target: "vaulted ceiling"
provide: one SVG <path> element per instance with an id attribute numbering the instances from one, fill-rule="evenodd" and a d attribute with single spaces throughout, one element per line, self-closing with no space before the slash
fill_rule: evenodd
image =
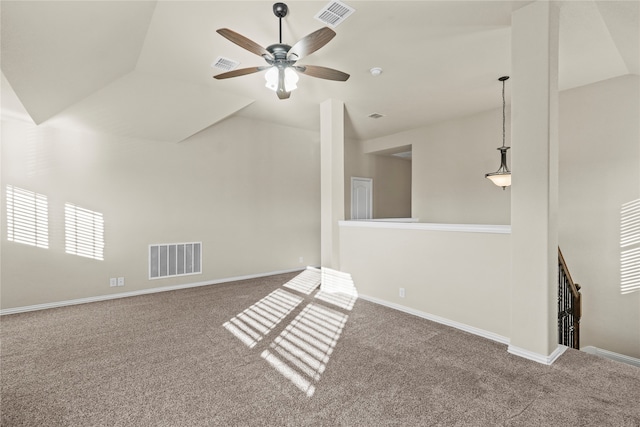
<path id="1" fill-rule="evenodd" d="M 68 125 L 77 128 L 176 143 L 232 115 L 318 131 L 320 102 L 333 97 L 345 101 L 347 137 L 369 139 L 501 106 L 499 76 L 510 74 L 510 13 L 531 1 L 344 1 L 356 11 L 334 29 L 338 35 L 321 49 L 301 60 L 299 64 L 320 65 L 340 70 L 352 75 L 346 83 L 303 76 L 289 100 L 280 100 L 264 86 L 264 72 L 225 80 L 211 78 L 222 71 L 211 66 L 218 56 L 240 61 L 240 68 L 264 65 L 263 59 L 235 45 L 215 32 L 220 28 L 230 28 L 265 47 L 278 41 L 278 19 L 273 15 L 271 1 L 0 1 L 1 11 L 2 114 L 41 124 Z M 561 90 L 640 71 L 639 1 L 566 1 L 561 8 L 559 83 Z M 324 25 L 314 17 L 328 2 L 324 1 L 289 1 L 289 15 L 282 21 L 283 42 L 291 44 Z M 380 66 L 384 72 L 375 78 L 368 70 Z M 369 119 L 370 113 L 380 113 L 383 118 Z"/>

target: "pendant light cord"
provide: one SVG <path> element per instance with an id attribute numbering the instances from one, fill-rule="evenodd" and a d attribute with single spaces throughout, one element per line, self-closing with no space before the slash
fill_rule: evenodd
<path id="1" fill-rule="evenodd" d="M 503 138 L 503 142 L 502 147 L 505 147 L 505 119 L 506 121 L 505 112 L 506 105 L 505 102 L 505 80 L 502 80 L 503 86 L 502 91 L 503 109 L 502 113 L 503 119 L 503 132 L 502 134 Z"/>

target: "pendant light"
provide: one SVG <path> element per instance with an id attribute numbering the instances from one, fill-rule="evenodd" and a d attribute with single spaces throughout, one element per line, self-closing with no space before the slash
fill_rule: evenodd
<path id="1" fill-rule="evenodd" d="M 502 146 L 498 148 L 501 154 L 501 164 L 499 168 L 496 172 L 485 174 L 485 177 L 491 180 L 495 185 L 500 186 L 504 189 L 511 185 L 511 173 L 507 165 L 507 151 L 510 147 L 505 146 L 505 82 L 510 76 L 504 76 L 497 79 L 502 82 L 502 97 L 503 105 L 502 114 L 503 118 L 502 127 Z"/>

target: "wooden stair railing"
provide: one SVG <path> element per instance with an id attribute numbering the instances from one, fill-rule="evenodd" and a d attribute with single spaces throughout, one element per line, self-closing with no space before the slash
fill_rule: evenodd
<path id="1" fill-rule="evenodd" d="M 581 302 L 580 286 L 573 281 L 570 274 L 560 248 L 558 249 L 558 327 L 559 343 L 571 348 L 580 349 L 580 334 Z"/>

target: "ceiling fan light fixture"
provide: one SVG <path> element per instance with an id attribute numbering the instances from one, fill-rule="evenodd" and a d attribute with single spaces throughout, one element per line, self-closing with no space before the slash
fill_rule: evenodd
<path id="1" fill-rule="evenodd" d="M 289 67 L 285 69 L 285 90 L 286 92 L 290 92 L 296 89 L 297 89 L 297 82 L 299 81 L 299 77 L 298 74 L 291 68 Z"/>
<path id="2" fill-rule="evenodd" d="M 277 91 L 278 81 L 278 71 L 277 67 L 270 67 L 265 74 L 265 78 L 266 82 L 265 87 L 266 87 L 271 90 L 276 91 Z"/>
<path id="3" fill-rule="evenodd" d="M 297 89 L 297 83 L 299 80 L 299 76 L 292 68 L 288 67 L 284 69 L 284 92 L 290 92 Z M 279 72 L 280 68 L 274 66 L 274 67 L 269 68 L 265 74 L 265 78 L 266 82 L 265 87 L 273 91 L 278 91 L 279 76 Z"/>

